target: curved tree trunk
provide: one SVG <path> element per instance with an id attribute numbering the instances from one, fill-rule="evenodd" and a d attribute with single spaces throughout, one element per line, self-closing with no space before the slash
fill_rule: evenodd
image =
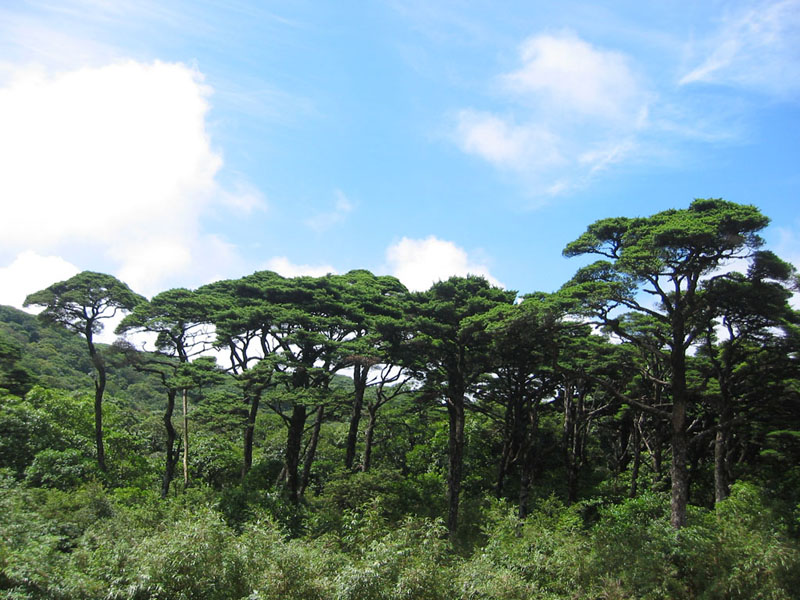
<path id="1" fill-rule="evenodd" d="M 167 407 L 163 419 L 167 435 L 166 444 L 166 451 L 165 470 L 162 482 L 161 498 L 166 498 L 174 475 L 175 463 L 177 457 L 175 453 L 174 446 L 177 435 L 172 422 L 176 394 L 176 390 L 170 389 L 168 392 L 168 398 Z"/>
<path id="2" fill-rule="evenodd" d="M 298 493 L 302 497 L 308 485 L 310 478 L 311 469 L 317 448 L 320 435 L 321 426 L 324 416 L 324 405 L 319 405 L 316 411 L 316 418 L 309 443 L 306 453 L 301 481 Z"/>

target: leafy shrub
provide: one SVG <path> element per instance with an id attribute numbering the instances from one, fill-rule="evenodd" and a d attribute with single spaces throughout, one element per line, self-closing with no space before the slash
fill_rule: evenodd
<path id="1" fill-rule="evenodd" d="M 64 490 L 76 487 L 84 483 L 93 476 L 99 475 L 95 461 L 87 457 L 80 451 L 76 449 L 57 450 L 47 449 L 38 453 L 29 467 L 25 471 L 26 483 L 31 486 L 49 487 Z"/>
<path id="2" fill-rule="evenodd" d="M 474 554 L 460 569 L 458 583 L 462 598 L 478 600 L 527 598 L 572 598 L 575 592 L 585 581 L 585 565 L 590 549 L 587 537 L 582 530 L 582 521 L 579 514 L 580 506 L 567 508 L 554 497 L 543 501 L 523 522 L 516 517 L 516 510 L 500 501 L 494 503 L 485 513 L 484 534 L 488 540 L 485 546 Z"/>

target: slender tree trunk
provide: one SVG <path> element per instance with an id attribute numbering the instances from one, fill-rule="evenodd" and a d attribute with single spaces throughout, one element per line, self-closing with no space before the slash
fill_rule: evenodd
<path id="1" fill-rule="evenodd" d="M 182 391 L 183 426 L 183 436 L 184 440 L 183 457 L 183 464 L 184 486 L 187 486 L 189 482 L 188 466 L 189 456 L 189 439 L 188 416 L 188 397 L 187 390 L 185 387 Z"/>
<path id="2" fill-rule="evenodd" d="M 635 498 L 638 492 L 638 479 L 641 462 L 641 450 L 640 431 L 639 424 L 640 418 L 635 418 L 632 434 L 632 438 L 634 457 L 633 465 L 631 475 L 631 481 L 629 491 L 629 498 Z"/>
<path id="3" fill-rule="evenodd" d="M 574 397 L 574 387 L 569 383 L 565 388 L 563 396 L 564 416 L 564 429 L 563 434 L 564 456 L 564 460 L 567 478 L 567 499 L 569 504 L 575 503 L 577 497 L 577 482 L 578 459 L 577 445 L 578 429 L 576 413 L 577 411 L 575 404 Z"/>
<path id="4" fill-rule="evenodd" d="M 729 468 L 728 459 L 731 431 L 730 422 L 733 416 L 733 411 L 730 403 L 725 397 L 723 400 L 724 404 L 720 414 L 720 427 L 717 431 L 715 436 L 714 451 L 715 456 L 714 469 L 715 503 L 720 502 L 728 497 L 730 493 Z"/>
<path id="5" fill-rule="evenodd" d="M 507 431 L 503 443 L 503 447 L 498 467 L 498 473 L 495 488 L 495 494 L 498 499 L 503 497 L 502 496 L 504 488 L 505 479 L 510 461 L 511 457 L 511 442 L 509 438 L 509 434 Z"/>
<path id="6" fill-rule="evenodd" d="M 528 516 L 529 506 L 530 490 L 532 479 L 533 464 L 532 449 L 526 442 L 526 447 L 522 452 L 521 470 L 519 496 L 518 511 L 518 515 L 520 519 L 524 519 Z"/>
<path id="7" fill-rule="evenodd" d="M 448 508 L 448 519 L 447 523 L 450 539 L 454 539 L 457 529 L 458 523 L 459 501 L 463 467 L 465 411 L 463 394 L 453 394 L 448 403 L 449 429 L 449 466 L 447 478 L 448 490 L 447 496 Z"/>
<path id="8" fill-rule="evenodd" d="M 299 491 L 299 497 L 303 496 L 310 480 L 311 469 L 317 448 L 320 435 L 321 426 L 324 416 L 324 405 L 318 405 L 316 412 L 316 419 L 312 431 L 311 438 L 306 453 L 301 481 Z"/>
<path id="9" fill-rule="evenodd" d="M 365 432 L 365 443 L 362 467 L 362 472 L 366 472 L 369 471 L 371 464 L 371 456 L 374 439 L 374 434 L 377 412 L 377 406 L 369 404 L 367 408 L 368 412 L 368 420 Z"/>
<path id="10" fill-rule="evenodd" d="M 261 393 L 249 394 L 250 406 L 244 436 L 243 459 L 242 472 L 241 476 L 243 482 L 252 465 L 253 447 L 255 426 L 260 400 Z"/>
<path id="11" fill-rule="evenodd" d="M 95 435 L 98 463 L 100 470 L 106 473 L 107 469 L 105 459 L 103 435 L 102 410 L 102 406 L 105 384 L 105 371 L 104 369 L 99 372 L 98 381 L 95 382 L 95 400 L 94 404 L 95 420 Z"/>
<path id="12" fill-rule="evenodd" d="M 298 504 L 299 478 L 298 469 L 301 447 L 303 431 L 305 426 L 306 416 L 306 406 L 297 404 L 299 405 L 294 405 L 288 428 L 285 460 L 286 480 L 290 501 L 294 504 Z"/>
<path id="13" fill-rule="evenodd" d="M 174 446 L 177 435 L 174 427 L 172 423 L 172 418 L 174 410 L 176 390 L 170 389 L 167 395 L 168 400 L 166 410 L 163 419 L 167 435 L 166 444 L 166 453 L 165 470 L 162 482 L 161 498 L 166 498 L 174 475 L 175 464 L 177 457 L 175 453 Z"/>
<path id="14" fill-rule="evenodd" d="M 365 391 L 367 382 L 368 368 L 357 363 L 354 368 L 353 380 L 354 384 L 354 395 L 347 439 L 346 444 L 345 465 L 348 470 L 352 470 L 355 458 L 358 433 Z"/>
<path id="15" fill-rule="evenodd" d="M 102 358 L 97 351 L 93 342 L 91 326 L 87 326 L 85 333 L 86 338 L 91 360 L 97 374 L 94 384 L 95 388 L 94 415 L 95 415 L 95 437 L 98 466 L 102 472 L 107 472 L 105 457 L 103 435 L 103 423 L 102 406 L 104 391 L 106 384 L 106 371 Z"/>
<path id="16" fill-rule="evenodd" d="M 689 484 L 687 463 L 688 449 L 688 436 L 686 418 L 688 399 L 688 394 L 686 384 L 686 362 L 683 344 L 685 337 L 682 323 L 678 323 L 673 326 L 673 342 L 671 352 L 671 361 L 672 373 L 671 380 L 673 401 L 671 419 L 671 441 L 672 459 L 670 472 L 671 476 L 671 516 L 670 521 L 673 528 L 679 529 L 686 524 Z"/>
<path id="17" fill-rule="evenodd" d="M 535 465 L 535 461 L 537 457 L 536 444 L 536 435 L 538 427 L 538 404 L 531 405 L 531 400 L 523 399 L 515 403 L 517 407 L 515 428 L 518 447 L 521 458 L 521 470 L 518 513 L 520 519 L 526 518 L 529 511 L 529 501 L 531 484 L 533 480 Z"/>
<path id="18" fill-rule="evenodd" d="M 506 477 L 512 464 L 520 460 L 524 461 L 525 427 L 522 403 L 518 395 L 509 400 L 506 410 L 504 428 L 504 441 L 496 486 L 496 496 L 501 499 Z"/>

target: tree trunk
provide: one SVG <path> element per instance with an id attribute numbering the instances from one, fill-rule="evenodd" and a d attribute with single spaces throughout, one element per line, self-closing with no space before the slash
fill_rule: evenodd
<path id="1" fill-rule="evenodd" d="M 448 490 L 447 494 L 448 512 L 447 526 L 451 540 L 455 537 L 458 524 L 459 500 L 462 479 L 464 444 L 465 406 L 463 394 L 453 394 L 448 403 L 449 429 L 449 465 L 447 478 Z"/>
<path id="2" fill-rule="evenodd" d="M 377 410 L 377 405 L 368 405 L 368 420 L 365 432 L 365 445 L 361 471 L 365 472 L 369 471 L 371 464 L 371 455 L 374 439 L 374 431 L 376 422 Z"/>
<path id="3" fill-rule="evenodd" d="M 255 425 L 260 401 L 260 393 L 250 394 L 250 405 L 244 437 L 244 452 L 242 470 L 242 480 L 243 482 L 252 465 L 253 446 Z"/>
<path id="4" fill-rule="evenodd" d="M 495 494 L 498 499 L 502 498 L 506 474 L 509 466 L 511 455 L 511 443 L 507 433 L 503 442 L 503 447 L 498 467 L 498 473 L 495 488 Z"/>
<path id="5" fill-rule="evenodd" d="M 733 418 L 733 404 L 727 383 L 727 377 L 722 373 L 718 373 L 721 395 L 721 408 L 720 406 L 718 428 L 715 435 L 714 450 L 714 472 L 715 504 L 724 500 L 730 495 L 730 469 L 729 460 L 731 429 L 731 422 Z"/>
<path id="6" fill-rule="evenodd" d="M 288 428 L 285 461 L 286 477 L 289 499 L 293 504 L 297 504 L 299 499 L 298 495 L 299 487 L 299 481 L 298 468 L 302 439 L 306 418 L 306 407 L 303 405 L 294 405 Z"/>
<path id="7" fill-rule="evenodd" d="M 347 439 L 346 444 L 345 465 L 348 470 L 352 470 L 355 458 L 357 441 L 359 426 L 362 410 L 364 396 L 367 382 L 368 368 L 357 363 L 354 368 L 353 380 L 354 384 L 354 395 Z"/>
<path id="8" fill-rule="evenodd" d="M 106 472 L 107 468 L 105 460 L 104 445 L 103 439 L 102 406 L 104 391 L 106 384 L 106 372 L 104 364 L 93 343 L 93 337 L 91 329 L 91 325 L 88 325 L 85 332 L 86 338 L 91 360 L 96 371 L 97 377 L 94 382 L 95 390 L 94 413 L 95 417 L 95 437 L 98 466 L 102 472 Z"/>
<path id="9" fill-rule="evenodd" d="M 166 444 L 166 453 L 165 470 L 162 482 L 161 498 L 166 498 L 174 475 L 175 464 L 177 457 L 174 448 L 175 441 L 177 436 L 176 431 L 172 423 L 172 418 L 174 410 L 176 390 L 170 389 L 167 395 L 168 400 L 166 410 L 163 419 L 167 435 Z"/>
<path id="10" fill-rule="evenodd" d="M 188 416 L 188 397 L 187 390 L 185 387 L 182 391 L 183 425 L 183 436 L 184 440 L 183 457 L 183 464 L 184 486 L 188 486 L 189 480 L 188 468 L 189 452 L 189 439 Z"/>
<path id="11" fill-rule="evenodd" d="M 634 419 L 634 425 L 632 433 L 632 438 L 634 457 L 633 465 L 631 475 L 631 481 L 629 491 L 629 498 L 636 498 L 638 491 L 638 478 L 641 462 L 640 417 Z"/>
<path id="12" fill-rule="evenodd" d="M 524 442 L 524 436 L 521 432 L 522 418 L 520 404 L 517 397 L 509 400 L 506 410 L 504 421 L 504 435 L 503 448 L 498 470 L 498 475 L 495 487 L 496 497 L 501 499 L 506 477 L 510 467 L 519 455 L 521 451 L 521 447 Z"/>
<path id="13" fill-rule="evenodd" d="M 576 411 L 577 413 L 577 408 L 574 401 L 574 387 L 570 384 L 566 384 L 563 394 L 564 420 L 563 438 L 565 471 L 566 470 L 567 498 L 568 504 L 573 504 L 577 499 L 578 462 L 579 460 L 577 448 L 578 428 Z"/>
<path id="14" fill-rule="evenodd" d="M 533 442 L 526 440 L 524 449 L 522 451 L 521 471 L 519 497 L 518 515 L 520 519 L 524 519 L 528 516 L 530 491 L 531 483 L 533 479 L 534 457 Z"/>
<path id="15" fill-rule="evenodd" d="M 672 459 L 670 472 L 671 476 L 671 501 L 670 505 L 671 513 L 670 521 L 673 528 L 679 529 L 686 524 L 689 484 L 687 464 L 688 446 L 688 436 L 686 420 L 688 397 L 686 382 L 686 360 L 683 345 L 685 337 L 682 323 L 678 323 L 673 326 L 673 342 L 671 352 L 671 361 L 672 373 L 671 380 L 673 401 L 671 419 L 671 441 Z"/>
<path id="16" fill-rule="evenodd" d="M 299 496 L 302 497 L 308 485 L 310 478 L 311 469 L 317 448 L 320 435 L 320 430 L 324 415 L 324 405 L 319 405 L 316 411 L 316 418 L 312 432 L 311 437 L 306 453 L 301 481 L 299 491 Z"/>

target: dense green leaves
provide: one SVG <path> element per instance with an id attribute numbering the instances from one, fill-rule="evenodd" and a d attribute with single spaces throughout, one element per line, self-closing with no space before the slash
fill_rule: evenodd
<path id="1" fill-rule="evenodd" d="M 412 294 L 396 279 L 358 270 L 340 275 L 288 278 L 266 271 L 191 289 L 166 290 L 146 302 L 109 277 L 87 272 L 28 297 L 47 306 L 41 319 L 0 307 L 0 596 L 12 598 L 345 598 L 360 599 L 675 598 L 791 598 L 799 583 L 800 327 L 789 300 L 797 284 L 794 268 L 760 247 L 758 233 L 768 221 L 754 208 L 717 200 L 697 200 L 687 209 L 663 211 L 650 217 L 601 219 L 565 249 L 565 255 L 598 254 L 602 260 L 583 268 L 557 294 L 530 294 L 521 299 L 479 277 L 454 277 Z M 130 338 L 109 348 L 92 342 L 106 315 L 128 309 L 119 330 Z M 109 465 L 102 471 L 97 440 L 98 393 L 108 383 L 108 399 L 100 406 Z M 169 484 L 180 455 L 186 458 L 186 481 Z M 686 501 L 680 523 L 675 522 L 676 481 Z M 749 259 L 748 269 L 737 273 L 726 260 Z M 183 420 L 174 414 L 176 400 L 186 400 Z"/>

